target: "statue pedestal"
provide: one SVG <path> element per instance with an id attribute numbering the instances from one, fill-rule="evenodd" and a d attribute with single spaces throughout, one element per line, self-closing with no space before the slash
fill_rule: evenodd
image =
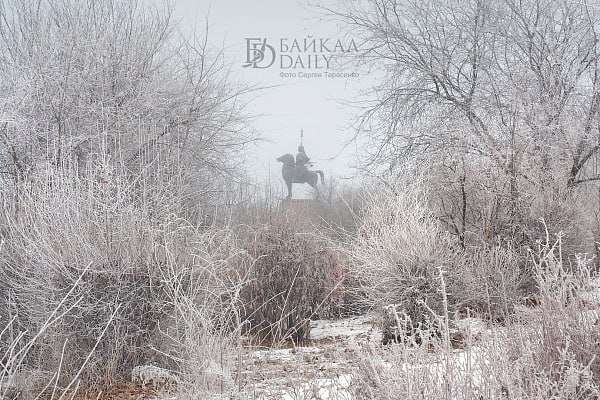
<path id="1" fill-rule="evenodd" d="M 308 228 L 312 231 L 314 231 L 314 226 L 318 224 L 324 214 L 325 210 L 324 204 L 313 199 L 285 199 L 280 204 L 279 210 L 283 216 L 298 227 L 302 227 L 302 231 Z"/>

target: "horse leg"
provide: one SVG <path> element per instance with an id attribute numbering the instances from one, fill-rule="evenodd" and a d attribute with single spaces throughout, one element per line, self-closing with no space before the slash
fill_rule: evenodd
<path id="1" fill-rule="evenodd" d="M 291 199 L 292 197 L 292 183 L 290 179 L 290 181 L 285 183 L 287 183 L 288 193 L 288 194 L 286 198 L 287 199 Z"/>
<path id="2" fill-rule="evenodd" d="M 320 194 L 317 183 L 318 183 L 318 179 L 315 175 L 315 179 L 311 179 L 309 182 L 307 182 L 311 187 L 315 189 L 317 196 L 317 200 L 321 199 L 320 198 Z"/>

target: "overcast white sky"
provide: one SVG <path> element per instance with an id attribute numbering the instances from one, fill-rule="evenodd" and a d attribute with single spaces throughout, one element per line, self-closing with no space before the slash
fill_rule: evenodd
<path id="1" fill-rule="evenodd" d="M 295 153 L 300 140 L 300 130 L 304 129 L 304 145 L 309 156 L 316 161 L 314 168 L 323 170 L 327 178 L 333 175 L 340 177 L 348 176 L 353 172 L 349 166 L 355 157 L 356 146 L 350 146 L 343 150 L 343 144 L 350 136 L 349 122 L 354 111 L 338 102 L 339 99 L 356 99 L 361 88 L 366 88 L 370 84 L 364 74 L 357 78 L 299 78 L 281 77 L 279 73 L 293 71 L 282 69 L 279 57 L 271 67 L 262 69 L 243 66 L 247 58 L 246 38 L 265 38 L 279 54 L 281 38 L 287 38 L 290 44 L 295 38 L 300 41 L 309 36 L 316 38 L 330 38 L 329 48 L 339 37 L 345 47 L 349 47 L 349 38 L 343 39 L 334 23 L 321 20 L 316 10 L 306 7 L 303 1 L 286 0 L 176 0 L 176 16 L 188 25 L 196 23 L 199 30 L 204 28 L 206 15 L 209 23 L 209 43 L 216 48 L 224 48 L 226 59 L 232 64 L 232 72 L 241 80 L 254 84 L 276 87 L 262 92 L 251 104 L 250 113 L 261 115 L 256 121 L 255 125 L 271 143 L 260 144 L 253 162 L 256 176 L 265 177 L 271 172 L 272 177 L 280 177 L 281 164 L 274 159 L 285 153 Z M 358 72 L 348 67 L 332 69 L 297 69 L 296 72 Z M 302 198 L 309 192 L 295 185 L 294 191 Z M 294 58 L 298 55 L 304 57 L 308 54 L 293 53 Z M 262 66 L 267 65 L 268 51 Z"/>

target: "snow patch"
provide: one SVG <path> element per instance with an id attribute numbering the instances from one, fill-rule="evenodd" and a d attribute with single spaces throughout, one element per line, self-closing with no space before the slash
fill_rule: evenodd
<path id="1" fill-rule="evenodd" d="M 352 338 L 356 339 L 360 337 L 369 341 L 373 339 L 377 340 L 377 336 L 382 335 L 374 327 L 372 316 L 358 316 L 345 319 L 337 320 L 316 320 L 310 322 L 310 339 L 314 341 L 319 341 L 328 339 L 343 338 Z"/>
<path id="2" fill-rule="evenodd" d="M 176 376 L 168 370 L 152 365 L 141 365 L 133 368 L 131 374 L 131 378 L 133 383 L 141 385 L 143 389 L 148 385 L 152 384 L 154 386 L 162 386 L 175 384 L 179 381 Z"/>

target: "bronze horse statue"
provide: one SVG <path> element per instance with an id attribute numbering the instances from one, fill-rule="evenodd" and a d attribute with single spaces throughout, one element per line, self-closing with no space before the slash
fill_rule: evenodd
<path id="1" fill-rule="evenodd" d="M 286 199 L 290 199 L 292 196 L 292 183 L 307 183 L 315 189 L 319 194 L 317 186 L 319 175 L 321 178 L 321 182 L 324 186 L 324 173 L 320 170 L 310 171 L 305 167 L 300 165 L 296 165 L 294 157 L 292 154 L 287 153 L 276 159 L 278 161 L 283 163 L 282 170 L 282 176 L 288 188 L 288 194 Z"/>

